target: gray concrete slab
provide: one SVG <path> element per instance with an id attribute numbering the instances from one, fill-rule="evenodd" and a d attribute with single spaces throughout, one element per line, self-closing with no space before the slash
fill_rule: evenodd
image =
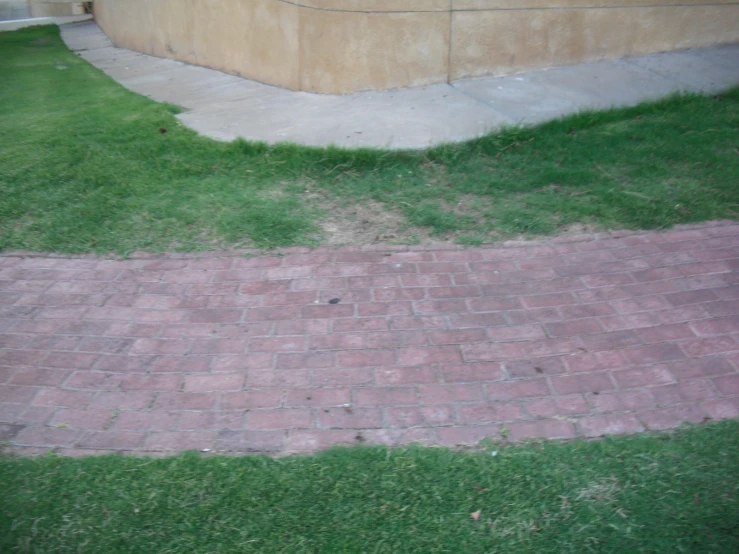
<path id="1" fill-rule="evenodd" d="M 7 20 L 9 21 L 0 20 L 0 32 L 13 31 L 29 27 L 44 25 L 62 25 L 70 23 L 91 20 L 92 16 L 88 14 L 83 15 L 47 17 L 19 19 Z"/>
<path id="2" fill-rule="evenodd" d="M 452 85 L 457 89 L 491 107 L 517 124 L 532 124 L 547 121 L 579 110 L 588 97 L 571 90 L 549 82 L 535 71 L 518 75 L 493 78 L 479 78 L 456 82 Z"/>
<path id="3" fill-rule="evenodd" d="M 72 36 L 67 44 L 72 50 L 79 51 L 91 51 L 96 49 L 114 47 L 113 43 L 106 35 L 101 32 L 81 32 L 75 36 Z M 80 30 L 85 27 L 80 26 Z"/>
<path id="4" fill-rule="evenodd" d="M 128 50 L 116 48 L 110 44 L 110 46 L 87 50 L 87 49 L 75 50 L 78 55 L 92 64 L 106 72 L 110 69 L 116 69 L 141 63 L 149 65 L 159 61 L 160 69 L 164 69 L 171 66 L 165 62 L 169 60 L 162 60 Z"/>
<path id="5" fill-rule="evenodd" d="M 697 49 L 671 53 L 667 55 L 663 54 L 626 58 L 624 62 L 649 71 L 655 74 L 675 81 L 681 89 L 694 92 L 717 93 L 739 83 L 739 49 L 735 48 L 731 49 Z"/>
<path id="6" fill-rule="evenodd" d="M 562 94 L 569 95 L 582 109 L 603 108 L 636 104 L 643 101 L 660 97 L 670 93 L 676 88 L 675 82 L 668 78 L 650 73 L 640 68 L 615 60 L 537 71 L 532 77 L 533 84 L 543 84 L 560 90 Z"/>
<path id="7" fill-rule="evenodd" d="M 739 44 L 731 44 L 727 45 L 723 45 L 710 48 L 692 50 L 698 55 L 706 60 L 730 70 L 734 78 L 739 78 Z"/>
<path id="8" fill-rule="evenodd" d="M 178 116 L 184 124 L 207 136 L 220 140 L 232 140 L 238 137 L 271 143 L 290 142 L 315 146 L 337 145 L 344 147 L 421 148 L 446 142 L 456 142 L 476 137 L 507 124 L 537 123 L 585 109 L 635 104 L 679 89 L 712 91 L 739 83 L 739 45 L 727 46 L 543 70 L 502 77 L 477 79 L 418 88 L 339 95 L 320 95 L 286 90 L 180 62 L 157 58 L 114 47 L 93 21 L 62 26 L 62 36 L 71 49 L 129 89 L 157 100 L 181 105 L 186 111 Z"/>
<path id="9" fill-rule="evenodd" d="M 332 96 L 293 92 L 271 87 L 252 92 L 248 98 L 233 102 L 220 102 L 211 106 L 181 114 L 180 119 L 187 125 L 206 135 L 225 140 L 237 137 L 270 142 L 292 142 L 315 146 L 337 145 L 348 147 L 421 148 L 444 142 L 455 142 L 481 135 L 510 121 L 446 84 L 420 88 L 339 96 Z"/>
<path id="10" fill-rule="evenodd" d="M 138 89 L 144 91 L 143 94 L 154 99 L 163 97 L 160 91 L 164 90 L 170 102 L 190 111 L 210 108 L 214 105 L 214 95 L 218 99 L 215 104 L 246 100 L 254 93 L 255 89 L 249 83 L 233 82 L 223 79 L 205 79 L 190 86 L 181 88 L 174 92 L 170 92 L 173 83 L 177 82 L 176 78 L 180 72 L 172 71 L 167 71 L 160 75 L 152 74 L 121 79 L 119 81 L 125 80 L 127 87 L 133 90 Z"/>
<path id="11" fill-rule="evenodd" d="M 732 76 L 733 67 L 739 68 L 739 57 L 736 66 L 722 68 L 718 67 L 717 61 L 729 64 L 729 59 L 737 48 L 720 50 L 694 51 L 688 58 L 681 52 L 621 60 L 609 61 L 540 70 L 505 77 L 472 79 L 455 83 L 454 86 L 490 106 L 502 114 L 519 123 L 539 123 L 565 114 L 587 109 L 598 109 L 639 104 L 643 101 L 661 97 L 677 90 L 696 90 L 686 85 L 686 81 L 701 82 L 701 77 L 683 77 L 686 73 L 701 74 L 706 79 L 702 86 L 709 87 L 720 77 L 722 86 L 739 83 L 739 74 Z M 676 68 L 673 72 L 657 71 L 648 67 L 656 63 L 668 68 Z M 680 71 L 680 66 L 686 63 L 687 58 L 691 66 Z M 706 78 L 705 73 L 713 74 L 714 80 Z"/>

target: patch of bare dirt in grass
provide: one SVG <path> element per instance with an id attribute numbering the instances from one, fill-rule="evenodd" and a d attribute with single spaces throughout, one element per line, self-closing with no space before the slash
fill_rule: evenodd
<path id="1" fill-rule="evenodd" d="M 443 241 L 435 241 L 430 239 L 428 229 L 410 226 L 404 215 L 379 202 L 372 200 L 363 200 L 345 204 L 337 200 L 322 199 L 317 205 L 325 213 L 320 223 L 325 236 L 325 244 L 330 246 L 347 245 L 361 245 L 383 243 L 416 244 L 430 244 Z"/>
<path id="2" fill-rule="evenodd" d="M 561 236 L 571 236 L 583 234 L 591 234 L 599 232 L 603 230 L 595 225 L 587 223 L 572 223 L 559 227 L 555 233 L 551 235 L 545 235 L 541 237 L 543 239 Z"/>

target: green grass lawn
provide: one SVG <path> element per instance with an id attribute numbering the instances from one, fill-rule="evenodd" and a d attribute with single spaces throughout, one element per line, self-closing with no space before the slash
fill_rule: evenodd
<path id="1" fill-rule="evenodd" d="M 281 458 L 201 456 L 196 453 L 161 459 L 110 456 L 73 459 L 50 456 L 33 459 L 0 458 L 0 552 L 158 553 L 398 553 L 402 552 L 501 553 L 735 553 L 739 551 L 739 422 L 721 422 L 665 434 L 565 443 L 540 443 L 505 448 L 489 447 L 477 453 L 461 453 L 439 448 L 355 448 L 331 450 L 315 456 Z"/>
<path id="2" fill-rule="evenodd" d="M 115 252 L 211 249 L 244 246 L 266 247 L 337 242 L 407 242 L 448 239 L 472 245 L 508 236 L 553 233 L 578 227 L 643 229 L 664 228 L 679 223 L 738 217 L 739 206 L 739 88 L 717 97 L 683 96 L 628 109 L 583 114 L 533 128 L 511 129 L 463 144 L 411 152 L 364 150 L 315 149 L 286 145 L 272 147 L 243 141 L 220 143 L 194 134 L 175 119 L 175 109 L 129 92 L 64 47 L 56 27 L 38 27 L 0 35 L 0 249 L 72 252 Z"/>

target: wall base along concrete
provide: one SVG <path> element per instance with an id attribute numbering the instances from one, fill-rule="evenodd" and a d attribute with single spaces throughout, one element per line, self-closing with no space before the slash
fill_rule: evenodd
<path id="1" fill-rule="evenodd" d="M 323 93 L 344 93 L 441 83 L 476 76 L 509 74 L 532 69 L 573 64 L 696 47 L 739 42 L 739 0 L 531 0 L 304 0 L 298 1 L 282 0 L 95 0 L 95 19 L 117 46 L 209 67 L 258 81 L 295 90 Z"/>

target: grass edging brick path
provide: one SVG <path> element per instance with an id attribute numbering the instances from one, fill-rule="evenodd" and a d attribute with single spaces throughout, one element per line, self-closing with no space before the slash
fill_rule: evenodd
<path id="1" fill-rule="evenodd" d="M 578 553 L 735 553 L 739 547 L 739 421 L 725 421 L 664 433 L 565 443 L 537 443 L 504 448 L 490 443 L 475 453 L 454 452 L 443 448 L 338 448 L 318 455 L 292 457 L 184 455 L 159 459 L 119 456 L 88 457 L 79 459 L 50 456 L 16 459 L 0 456 L 0 549 L 4 552 L 58 552 L 277 553 L 339 552 Z"/>

